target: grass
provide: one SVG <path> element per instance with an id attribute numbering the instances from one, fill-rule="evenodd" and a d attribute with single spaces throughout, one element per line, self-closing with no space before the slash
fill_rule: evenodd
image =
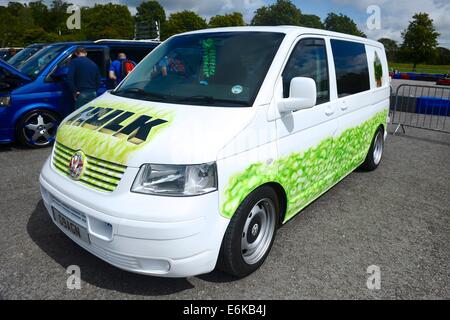
<path id="1" fill-rule="evenodd" d="M 419 73 L 444 74 L 450 74 L 450 65 L 434 65 L 418 64 L 416 67 L 416 72 Z M 402 72 L 412 72 L 413 70 L 413 64 L 411 63 L 389 63 L 389 70 L 393 69 Z"/>

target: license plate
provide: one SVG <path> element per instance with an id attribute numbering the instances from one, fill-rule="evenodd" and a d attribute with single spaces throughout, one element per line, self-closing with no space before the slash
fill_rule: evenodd
<path id="1" fill-rule="evenodd" d="M 65 216 L 55 208 L 53 208 L 53 216 L 54 220 L 58 226 L 67 231 L 74 236 L 79 239 L 83 241 L 83 242 L 90 243 L 89 235 L 87 229 L 82 226 L 81 226 Z"/>

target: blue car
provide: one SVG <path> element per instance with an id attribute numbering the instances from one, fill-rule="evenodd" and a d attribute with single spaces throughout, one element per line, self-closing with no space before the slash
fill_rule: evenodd
<path id="1" fill-rule="evenodd" d="M 8 143 L 17 141 L 26 146 L 34 148 L 46 147 L 54 141 L 58 124 L 63 118 L 74 110 L 74 101 L 65 80 L 68 73 L 68 66 L 73 53 L 78 46 L 83 46 L 88 51 L 88 57 L 98 65 L 102 75 L 101 86 L 96 94 L 100 95 L 113 86 L 108 79 L 108 72 L 111 61 L 115 59 L 118 53 L 125 52 L 130 60 L 138 62 L 142 59 L 159 44 L 158 42 L 144 41 L 129 41 L 103 40 L 96 42 L 85 42 L 57 43 L 43 47 L 16 68 L 4 61 L 0 61 L 0 143 Z"/>

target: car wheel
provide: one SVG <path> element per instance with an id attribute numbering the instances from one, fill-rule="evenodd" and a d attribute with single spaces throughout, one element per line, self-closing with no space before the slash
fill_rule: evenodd
<path id="1" fill-rule="evenodd" d="M 378 168 L 378 167 L 381 162 L 383 154 L 384 148 L 384 130 L 381 128 L 379 128 L 376 133 L 371 144 L 368 154 L 366 157 L 365 161 L 361 166 L 362 169 L 368 171 L 373 171 Z"/>
<path id="2" fill-rule="evenodd" d="M 269 253 L 276 235 L 280 212 L 278 198 L 274 190 L 268 186 L 263 186 L 250 194 L 239 207 L 231 220 L 224 237 L 219 255 L 218 268 L 223 271 L 237 277 L 245 277 L 259 268 L 264 262 Z"/>
<path id="3" fill-rule="evenodd" d="M 41 148 L 49 146 L 54 142 L 59 121 L 59 117 L 53 112 L 46 110 L 34 110 L 21 117 L 16 127 L 16 133 L 18 141 L 23 145 L 34 148 Z"/>

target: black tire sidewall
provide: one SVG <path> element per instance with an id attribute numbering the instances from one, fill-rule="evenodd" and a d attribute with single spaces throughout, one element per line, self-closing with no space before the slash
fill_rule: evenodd
<path id="1" fill-rule="evenodd" d="M 369 151 L 365 161 L 362 166 L 361 166 L 363 170 L 370 171 L 376 170 L 381 163 L 383 158 L 384 150 L 384 140 L 383 138 L 383 143 L 382 156 L 379 163 L 377 164 L 375 163 L 374 158 L 374 151 L 376 140 L 379 133 L 383 134 L 384 132 L 383 128 L 379 127 L 375 133 L 372 140 Z"/>
<path id="2" fill-rule="evenodd" d="M 269 186 L 262 186 L 251 193 L 241 204 L 232 218 L 229 225 L 223 241 L 221 253 L 222 257 L 219 259 L 225 268 L 221 269 L 238 277 L 243 277 L 248 275 L 258 269 L 265 261 L 271 249 L 275 239 L 280 219 L 280 206 L 276 192 Z M 244 226 L 250 211 L 258 202 L 265 198 L 272 200 L 275 208 L 275 229 L 269 246 L 263 257 L 256 263 L 251 265 L 247 264 L 242 256 L 241 249 L 241 242 Z"/>

